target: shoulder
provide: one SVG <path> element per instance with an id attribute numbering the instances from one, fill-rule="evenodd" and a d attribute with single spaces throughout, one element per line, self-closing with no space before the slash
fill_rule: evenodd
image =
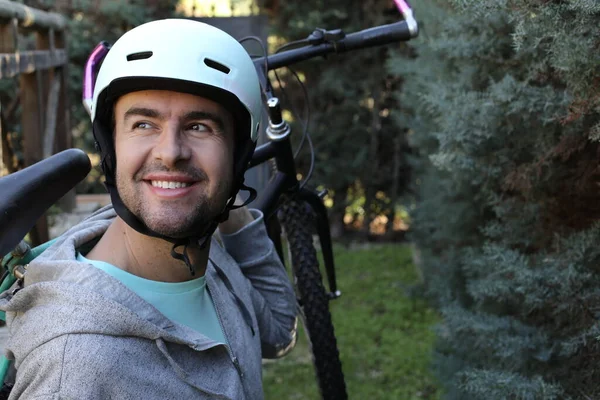
<path id="1" fill-rule="evenodd" d="M 10 341 L 7 347 L 7 353 L 11 358 L 15 358 L 15 366 L 17 370 L 15 384 L 11 391 L 11 396 L 17 396 L 14 398 L 44 398 L 53 399 L 60 391 L 63 368 L 63 363 L 59 362 L 57 364 L 56 360 L 63 360 L 65 349 L 68 339 L 68 335 L 64 335 L 50 340 L 43 344 L 32 349 L 26 354 L 11 353 Z"/>
<path id="2" fill-rule="evenodd" d="M 76 250 L 101 237 L 112 223 L 116 216 L 114 209 L 109 205 L 100 209 L 89 216 L 82 221 L 69 227 L 66 231 L 53 240 L 52 245 L 41 254 L 37 259 L 47 261 L 54 261 L 73 260 Z"/>
<path id="3" fill-rule="evenodd" d="M 144 382 L 157 376 L 164 376 L 169 370 L 169 366 L 153 341 L 132 337 L 125 337 L 97 334 L 65 334 L 36 347 L 22 359 L 17 358 L 16 363 L 17 372 L 15 385 L 12 391 L 20 398 L 53 398 L 48 396 L 59 394 L 61 398 L 68 397 L 81 398 L 84 394 L 86 399 L 98 399 L 107 398 L 107 393 L 117 395 L 116 390 L 132 390 L 133 386 L 144 388 Z M 119 386 L 119 382 L 129 382 L 127 389 Z"/>

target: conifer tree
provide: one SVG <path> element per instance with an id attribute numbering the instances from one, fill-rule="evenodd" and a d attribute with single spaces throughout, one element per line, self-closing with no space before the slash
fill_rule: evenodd
<path id="1" fill-rule="evenodd" d="M 410 142 L 418 156 L 414 160 L 414 189 L 418 204 L 412 216 L 412 237 L 422 254 L 426 291 L 437 304 L 444 318 L 438 328 L 435 367 L 448 399 L 600 399 L 600 372 L 595 361 L 600 355 L 600 281 L 599 216 L 598 163 L 600 131 L 600 29 L 600 2 L 588 0 L 545 2 L 529 0 L 426 0 L 413 4 L 423 28 L 413 47 L 417 56 L 412 60 L 397 54 L 388 64 L 388 70 L 404 78 L 403 92 L 399 94 L 404 119 L 412 131 Z"/>

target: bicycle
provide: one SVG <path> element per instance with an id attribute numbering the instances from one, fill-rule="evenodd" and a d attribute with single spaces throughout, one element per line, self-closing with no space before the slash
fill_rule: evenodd
<path id="1" fill-rule="evenodd" d="M 418 25 L 406 0 L 394 0 L 405 20 L 348 34 L 339 29 L 329 30 L 317 29 L 305 39 L 284 46 L 273 55 L 264 54 L 254 58 L 264 95 L 269 124 L 265 131 L 268 141 L 257 147 L 248 169 L 272 161 L 272 178 L 252 206 L 264 212 L 270 238 L 274 243 L 281 260 L 285 263 L 281 229 L 285 231 L 298 298 L 298 309 L 308 335 L 320 393 L 323 399 L 347 399 L 347 391 L 328 302 L 342 295 L 337 287 L 334 260 L 327 211 L 323 201 L 325 192 L 320 193 L 306 187 L 314 162 L 314 153 L 308 131 L 304 131 L 301 144 L 307 141 L 311 149 L 311 167 L 304 181 L 297 179 L 295 157 L 290 138 L 292 129 L 282 116 L 281 102 L 274 94 L 268 71 L 290 66 L 295 63 L 331 53 L 339 53 L 413 39 L 418 35 Z M 21 279 L 25 265 L 51 245 L 52 241 L 32 249 L 21 240 L 48 208 L 86 176 L 91 167 L 87 155 L 79 150 L 71 149 L 55 155 L 23 170 L 0 179 L 0 192 L 9 194 L 6 203 L 0 204 L 0 255 L 15 249 L 2 259 L 3 275 L 0 279 L 0 292 L 7 291 L 16 280 Z M 92 95 L 95 76 L 103 58 L 111 48 L 107 42 L 101 42 L 92 52 L 86 65 L 83 89 L 83 101 L 88 110 Z M 329 291 L 325 289 L 312 237 L 313 223 L 319 237 Z M 4 359 L 0 364 L 0 379 L 4 382 L 9 366 L 8 360 Z"/>

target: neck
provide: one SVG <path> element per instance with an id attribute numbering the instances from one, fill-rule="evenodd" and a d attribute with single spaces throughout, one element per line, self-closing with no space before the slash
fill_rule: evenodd
<path id="1" fill-rule="evenodd" d="M 189 246 L 187 250 L 189 258 L 195 268 L 195 273 L 193 277 L 183 261 L 172 257 L 171 252 L 173 244 L 167 241 L 141 234 L 130 227 L 121 219 L 117 216 L 95 247 L 87 254 L 86 258 L 107 262 L 128 272 L 146 279 L 165 282 L 181 282 L 190 280 L 204 275 L 206 268 L 210 246 L 210 242 L 203 248 Z M 177 252 L 183 252 L 183 247 L 178 247 Z"/>

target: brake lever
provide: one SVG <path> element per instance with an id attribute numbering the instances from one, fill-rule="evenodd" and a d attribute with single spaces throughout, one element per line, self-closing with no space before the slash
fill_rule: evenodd
<path id="1" fill-rule="evenodd" d="M 327 30 L 320 28 L 316 28 L 307 38 L 309 44 L 314 45 L 318 45 L 324 43 L 331 43 L 335 44 L 338 41 L 342 39 L 346 36 L 342 29 Z"/>
<path id="2" fill-rule="evenodd" d="M 316 28 L 307 38 L 308 43 L 312 45 L 319 45 L 325 43 L 330 43 L 336 46 L 340 40 L 344 39 L 347 35 L 341 29 L 327 30 L 320 28 Z M 411 35 L 414 39 L 418 34 L 418 24 L 415 18 L 411 7 L 407 0 L 394 0 L 397 8 L 402 15 L 407 25 Z"/>

